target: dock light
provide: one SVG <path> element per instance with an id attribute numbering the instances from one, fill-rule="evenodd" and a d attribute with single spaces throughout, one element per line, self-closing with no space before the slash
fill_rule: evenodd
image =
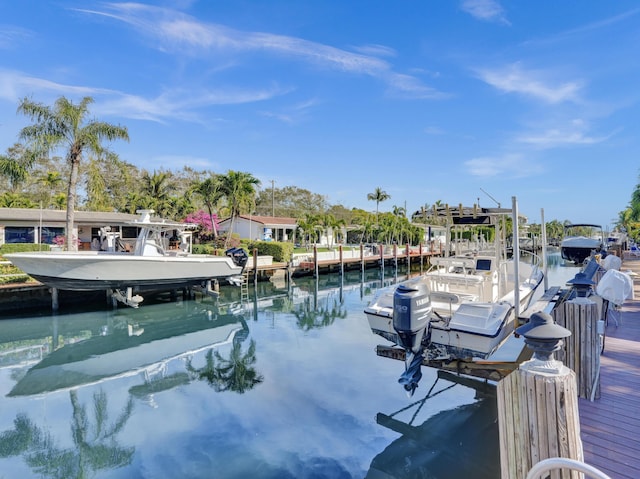
<path id="1" fill-rule="evenodd" d="M 576 292 L 577 297 L 581 297 L 585 298 L 589 293 L 592 289 L 592 286 L 596 284 L 592 279 L 587 278 L 586 274 L 582 272 L 578 272 L 573 279 L 567 281 L 567 285 L 568 284 L 572 285 Z"/>
<path id="2" fill-rule="evenodd" d="M 551 315 L 544 312 L 537 312 L 532 314 L 529 322 L 516 329 L 515 333 L 524 337 L 526 346 L 533 350 L 533 359 L 523 364 L 529 370 L 536 370 L 541 372 L 558 373 L 562 367 L 562 362 L 554 360 L 553 352 L 560 350 L 563 344 L 563 339 L 571 335 L 571 331 L 555 323 Z"/>

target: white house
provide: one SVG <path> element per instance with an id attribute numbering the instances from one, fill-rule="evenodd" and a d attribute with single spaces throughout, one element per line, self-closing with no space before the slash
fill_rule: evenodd
<path id="1" fill-rule="evenodd" d="M 0 245 L 7 243 L 36 243 L 54 244 L 56 236 L 65 236 L 66 220 L 66 210 L 18 208 L 0 208 Z M 75 211 L 74 216 L 74 228 L 73 235 L 78 238 L 80 249 L 90 249 L 92 240 L 99 237 L 101 228 L 107 226 L 120 233 L 120 237 L 124 240 L 135 240 L 138 230 L 136 226 L 126 224 L 140 216 L 131 214 L 108 212 Z"/>
<path id="2" fill-rule="evenodd" d="M 235 218 L 232 232 L 238 234 L 240 238 L 261 241 L 288 241 L 295 242 L 295 238 L 297 227 L 297 222 L 296 218 L 263 216 L 241 215 Z M 227 218 L 219 223 L 218 227 L 220 233 L 225 233 L 229 230 L 231 223 L 231 218 Z"/>

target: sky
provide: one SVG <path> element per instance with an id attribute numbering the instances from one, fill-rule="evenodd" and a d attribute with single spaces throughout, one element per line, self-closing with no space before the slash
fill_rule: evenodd
<path id="1" fill-rule="evenodd" d="M 20 100 L 26 97 L 51 106 L 62 95 L 77 103 L 86 95 L 95 99 L 89 110 L 96 119 L 128 127 L 130 142 L 118 141 L 108 145 L 120 158 L 148 171 L 179 170 L 184 166 L 221 173 L 231 170 L 249 172 L 261 181 L 263 188 L 295 186 L 325 196 L 329 204 L 375 211 L 376 205 L 366 197 L 379 187 L 391 197 L 379 205 L 380 212 L 402 207 L 410 213 L 433 203 L 510 207 L 516 197 L 519 211 L 535 224 L 541 219 L 600 224 L 610 230 L 639 182 L 640 6 L 635 0 L 583 1 L 408 0 L 400 2 L 369 0 L 228 0 L 159 0 L 155 2 L 100 2 L 89 0 L 0 1 L 0 154 L 15 143 L 28 118 L 16 112 Z"/>

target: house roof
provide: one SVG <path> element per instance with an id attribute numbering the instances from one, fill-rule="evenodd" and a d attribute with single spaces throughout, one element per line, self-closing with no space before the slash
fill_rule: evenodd
<path id="1" fill-rule="evenodd" d="M 0 223 L 4 221 L 30 221 L 37 222 L 41 219 L 45 221 L 66 223 L 66 210 L 62 210 L 31 208 L 0 208 Z M 74 211 L 74 223 L 120 223 L 132 221 L 140 216 L 124 213 L 108 212 L 79 211 Z"/>
<path id="2" fill-rule="evenodd" d="M 239 215 L 238 218 L 239 218 L 268 226 L 273 226 L 277 225 L 284 226 L 292 226 L 292 227 L 297 225 L 297 219 L 288 217 L 282 217 L 260 216 Z M 230 218 L 226 218 L 219 223 L 224 224 L 230 221 Z"/>

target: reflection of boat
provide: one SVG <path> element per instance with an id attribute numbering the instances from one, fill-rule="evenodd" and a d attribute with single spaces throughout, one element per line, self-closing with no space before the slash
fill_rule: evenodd
<path id="1" fill-rule="evenodd" d="M 603 249 L 603 231 L 601 226 L 592 224 L 572 224 L 564 226 L 564 237 L 560 246 L 562 259 L 578 264 L 582 264 L 593 252 L 597 252 Z"/>
<path id="2" fill-rule="evenodd" d="M 486 358 L 494 352 L 513 331 L 516 314 L 526 309 L 543 287 L 543 272 L 536 266 L 528 263 L 521 258 L 517 262 L 507 258 L 501 227 L 504 217 L 512 212 L 507 209 L 462 209 L 449 212 L 454 225 L 492 227 L 494 243 L 492 248 L 470 255 L 433 258 L 432 268 L 423 275 L 382 290 L 364 310 L 373 332 L 402 347 L 407 351 L 407 372 L 414 370 L 424 360 L 444 360 Z"/>
<path id="3" fill-rule="evenodd" d="M 144 307 L 145 315 L 122 314 L 113 319 L 114 326 L 110 328 L 105 327 L 102 333 L 80 342 L 67 344 L 53 352 L 29 370 L 10 392 L 8 396 L 20 396 L 38 394 L 100 382 L 106 379 L 161 369 L 164 364 L 172 359 L 195 353 L 204 349 L 231 341 L 237 333 L 246 327 L 241 317 L 232 315 L 215 315 L 213 311 L 197 305 L 185 315 L 184 311 L 174 309 L 175 314 L 162 316 L 160 308 L 168 309 L 166 305 Z M 124 310 L 129 314 L 137 310 Z"/>
<path id="4" fill-rule="evenodd" d="M 372 460 L 367 479 L 419 477 L 437 479 L 457 479 L 461 478 L 492 479 L 500 476 L 499 441 L 498 435 L 497 408 L 495 397 L 485 397 L 476 402 L 439 412 L 417 426 L 412 424 L 421 407 L 430 395 L 415 403 L 415 412 L 410 421 L 400 421 L 395 414 L 389 415 L 379 413 L 376 418 L 378 423 L 403 435 L 388 446 Z"/>
<path id="5" fill-rule="evenodd" d="M 106 251 L 58 251 L 15 253 L 5 255 L 14 265 L 34 278 L 50 286 L 62 289 L 83 291 L 125 288 L 150 289 L 157 289 L 198 284 L 220 278 L 231 278 L 240 274 L 248 258 L 242 249 L 230 251 L 227 256 L 205 255 L 192 254 L 188 252 L 189 245 L 185 231 L 194 225 L 151 219 L 151 210 L 140 211 L 142 217 L 128 224 L 139 229 L 138 237 L 132 252 L 123 251 L 118 247 L 119 239 L 106 233 Z M 183 239 L 177 249 L 170 250 L 168 236 L 178 231 Z"/>

